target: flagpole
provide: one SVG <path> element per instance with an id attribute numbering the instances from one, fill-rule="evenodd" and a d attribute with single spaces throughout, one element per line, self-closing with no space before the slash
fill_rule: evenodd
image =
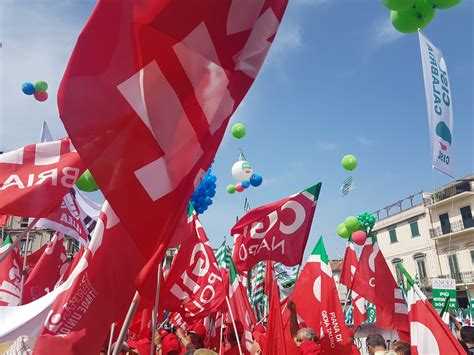
<path id="1" fill-rule="evenodd" d="M 219 355 L 222 355 L 223 336 L 224 317 L 224 313 L 222 313 L 221 316 L 220 339 L 219 351 Z"/>
<path id="2" fill-rule="evenodd" d="M 0 255 L 0 263 L 4 260 L 13 249 L 17 246 L 24 236 L 32 230 L 36 224 L 38 222 L 39 218 L 34 218 L 25 229 L 21 233 L 5 252 Z"/>
<path id="3" fill-rule="evenodd" d="M 157 317 L 159 300 L 160 292 L 161 281 L 162 269 L 162 262 L 160 262 L 158 266 L 157 275 L 157 284 L 155 296 L 155 304 L 153 308 L 152 315 L 152 333 L 151 338 L 150 355 L 153 355 L 155 352 L 155 346 L 154 341 L 155 333 L 157 330 Z"/>
<path id="4" fill-rule="evenodd" d="M 110 335 L 109 343 L 108 344 L 107 355 L 111 355 L 111 350 L 113 339 L 114 332 L 116 324 L 115 325 L 115 321 L 111 326 Z"/>
<path id="5" fill-rule="evenodd" d="M 26 272 L 26 265 L 27 255 L 29 243 L 29 232 L 25 235 L 27 236 L 26 241 L 24 253 L 23 265 L 22 272 L 21 280 L 20 285 L 20 294 L 19 305 L 22 305 L 23 295 L 23 289 Z"/>
<path id="6" fill-rule="evenodd" d="M 239 335 L 237 330 L 235 321 L 230 304 L 230 302 L 228 296 L 226 296 L 226 300 L 229 312 L 233 326 L 235 332 L 236 340 L 237 338 L 237 343 L 240 355 L 243 355 L 242 349 L 241 347 Z"/>
<path id="7" fill-rule="evenodd" d="M 125 319 L 116 342 L 116 345 L 112 354 L 114 355 L 118 355 L 120 353 L 123 342 L 125 339 L 126 334 L 130 326 L 131 321 L 138 307 L 138 305 L 140 301 L 140 296 L 137 290 L 134 295 L 133 299 L 131 303 Z"/>

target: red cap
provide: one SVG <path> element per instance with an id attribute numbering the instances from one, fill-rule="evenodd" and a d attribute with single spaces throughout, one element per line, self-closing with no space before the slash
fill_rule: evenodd
<path id="1" fill-rule="evenodd" d="M 180 352 L 181 348 L 180 343 L 178 337 L 174 334 L 171 333 L 167 335 L 162 339 L 162 354 L 168 354 L 168 352 L 173 351 Z"/>
<path id="2" fill-rule="evenodd" d="M 188 333 L 193 333 L 197 335 L 204 341 L 207 331 L 203 324 L 199 322 L 196 322 L 188 331 Z"/>
<path id="3" fill-rule="evenodd" d="M 320 354 L 320 348 L 317 343 L 314 342 L 310 340 L 306 340 L 299 347 L 301 354 L 306 355 L 316 354 Z"/>

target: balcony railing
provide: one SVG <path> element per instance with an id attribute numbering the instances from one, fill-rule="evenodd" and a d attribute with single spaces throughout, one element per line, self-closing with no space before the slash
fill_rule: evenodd
<path id="1" fill-rule="evenodd" d="M 474 227 L 474 222 L 471 218 L 470 220 L 458 220 L 448 224 L 445 224 L 443 227 L 439 226 L 430 230 L 430 237 L 433 238 L 441 237 L 441 236 L 462 231 L 466 229 Z"/>
<path id="2" fill-rule="evenodd" d="M 456 283 L 456 284 L 461 285 L 466 284 L 470 284 L 474 283 L 474 272 L 470 271 L 468 272 L 463 272 L 445 275 L 441 275 L 436 277 L 431 277 L 421 278 L 419 279 L 419 283 L 422 288 L 431 288 L 432 286 L 432 280 L 436 278 L 449 279 L 455 279 Z"/>
<path id="3" fill-rule="evenodd" d="M 430 194 L 426 194 L 423 198 L 424 205 L 427 206 L 431 205 L 464 192 L 471 191 L 474 189 L 471 186 L 471 181 L 464 181 L 460 183 L 453 186 L 450 186 L 442 190 L 434 192 Z"/>

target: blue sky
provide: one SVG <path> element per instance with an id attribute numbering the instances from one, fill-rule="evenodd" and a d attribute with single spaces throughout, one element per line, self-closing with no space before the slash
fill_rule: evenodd
<path id="1" fill-rule="evenodd" d="M 289 6 L 266 63 L 250 91 L 231 121 L 245 123 L 248 133 L 244 139 L 238 140 L 226 135 L 216 156 L 213 172 L 217 175 L 218 191 L 213 204 L 201 219 L 213 246 L 220 244 L 225 236 L 231 241 L 228 233 L 237 216 L 242 216 L 244 197 L 248 198 L 252 207 L 278 200 L 320 181 L 323 185 L 307 248 L 307 255 L 322 233 L 330 257 L 342 256 L 345 243 L 335 232 L 336 227 L 346 216 L 382 208 L 420 190 L 432 191 L 434 187 L 447 183 L 449 179 L 431 170 L 428 124 L 418 40 L 417 34 L 403 35 L 391 27 L 388 11 L 376 0 L 292 0 Z M 55 137 L 65 136 L 65 131 L 58 117 L 55 97 L 61 77 L 77 37 L 95 2 L 83 0 L 56 1 L 50 0 L 24 2 L 5 0 L 0 5 L 0 108 L 0 149 L 9 150 L 37 141 L 42 120 L 46 120 Z M 464 0 L 458 7 L 438 12 L 424 33 L 443 51 L 447 63 L 451 84 L 454 115 L 455 177 L 459 178 L 474 172 L 473 76 L 473 1 Z M 264 176 L 263 186 L 228 196 L 224 187 L 234 181 L 229 170 L 237 159 L 240 147 L 255 170 Z M 338 187 L 349 174 L 340 165 L 341 156 L 350 153 L 356 155 L 360 166 L 352 173 L 357 188 L 347 196 L 342 198 Z M 48 81 L 50 99 L 44 103 L 39 103 L 21 93 L 21 83 L 40 79 Z"/>

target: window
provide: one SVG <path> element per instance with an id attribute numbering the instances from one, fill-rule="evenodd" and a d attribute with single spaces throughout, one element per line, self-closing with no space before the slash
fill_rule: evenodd
<path id="1" fill-rule="evenodd" d="M 389 231 L 390 239 L 390 241 L 393 245 L 393 243 L 397 243 L 398 242 L 397 238 L 396 231 L 397 230 L 393 229 Z"/>
<path id="2" fill-rule="evenodd" d="M 459 270 L 459 268 L 457 256 L 456 254 L 449 254 L 448 257 L 448 261 L 450 270 L 451 278 L 458 279 L 460 275 Z"/>
<path id="3" fill-rule="evenodd" d="M 471 261 L 474 266 L 474 250 L 471 250 L 470 253 L 471 257 Z"/>
<path id="4" fill-rule="evenodd" d="M 460 210 L 464 227 L 465 228 L 469 228 L 474 226 L 471 210 L 470 206 L 466 206 L 461 208 L 460 209 Z"/>
<path id="5" fill-rule="evenodd" d="M 440 215 L 439 214 L 439 218 L 441 225 L 442 234 L 447 234 L 451 233 L 451 228 L 449 220 L 449 216 L 448 213 L 445 213 Z"/>
<path id="6" fill-rule="evenodd" d="M 22 217 L 20 223 L 20 227 L 22 228 L 26 228 L 28 226 L 29 222 L 29 218 L 27 217 Z"/>
<path id="7" fill-rule="evenodd" d="M 26 243 L 26 239 L 22 239 L 20 243 L 20 254 L 24 255 L 25 247 Z M 30 238 L 28 244 L 28 253 L 30 253 L 32 252 L 33 240 L 30 236 Z"/>
<path id="8" fill-rule="evenodd" d="M 397 264 L 402 263 L 402 259 L 400 258 L 395 258 L 392 260 L 392 264 L 394 265 L 397 282 L 398 285 L 403 285 L 404 283 L 404 278 L 402 273 L 398 267 L 397 268 Z"/>
<path id="9" fill-rule="evenodd" d="M 427 277 L 426 269 L 425 264 L 425 259 L 423 258 L 417 258 L 416 261 L 418 271 L 420 279 L 426 279 Z"/>
<path id="10" fill-rule="evenodd" d="M 418 225 L 417 221 L 413 221 L 415 222 L 411 222 L 410 225 L 411 233 L 412 237 L 415 237 L 420 236 Z"/>

